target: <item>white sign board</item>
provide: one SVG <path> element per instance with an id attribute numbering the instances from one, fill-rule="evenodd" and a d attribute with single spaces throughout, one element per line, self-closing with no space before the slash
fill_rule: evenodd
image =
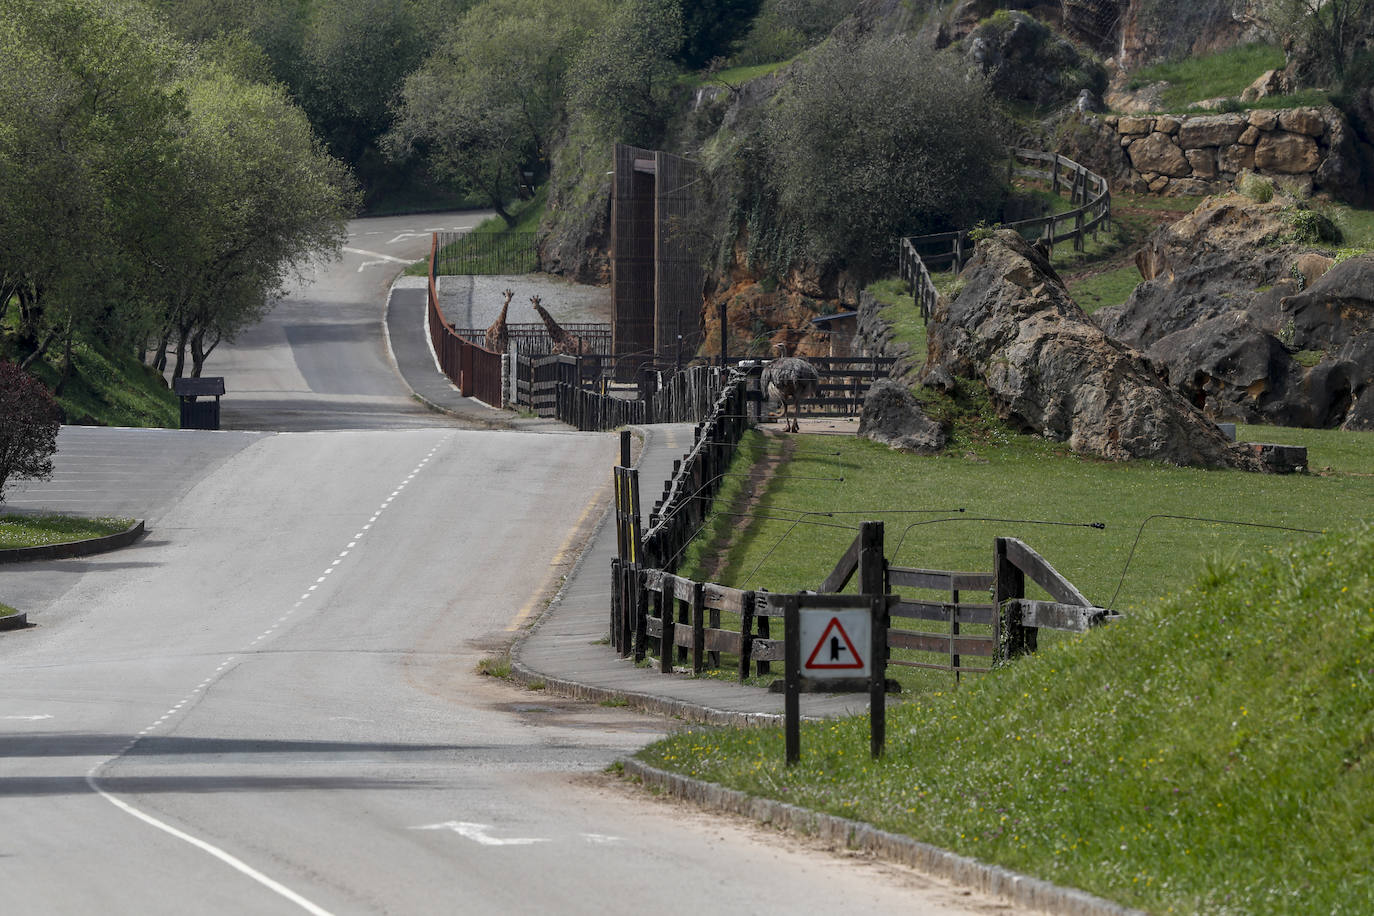
<path id="1" fill-rule="evenodd" d="M 805 609 L 800 612 L 801 674 L 809 679 L 870 677 L 871 610 L 867 609 L 847 610 Z"/>

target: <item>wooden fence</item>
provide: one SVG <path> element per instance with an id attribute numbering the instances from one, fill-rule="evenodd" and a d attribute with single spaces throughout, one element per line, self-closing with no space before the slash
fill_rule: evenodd
<path id="1" fill-rule="evenodd" d="M 700 422 L 710 414 L 727 381 L 727 371 L 714 366 L 696 365 L 670 375 L 663 381 L 654 373 L 654 384 L 638 391 L 634 397 L 590 390 L 585 387 L 586 377 L 579 385 L 570 374 L 559 379 L 550 399 L 552 416 L 581 430 L 608 430 L 629 424 Z M 542 388 L 535 391 L 536 410 L 543 410 Z"/>
<path id="2" fill-rule="evenodd" d="M 994 572 L 972 573 L 884 566 L 883 592 L 891 596 L 898 589 L 938 590 L 949 594 L 949 600 L 936 601 L 899 595 L 889 606 L 888 665 L 945 670 L 955 673 L 988 673 L 996 663 L 1036 649 L 1039 628 L 1079 632 L 1119 617 L 1090 602 L 1033 549 L 1014 537 L 994 538 Z M 634 532 L 625 528 L 626 559 L 613 562 L 612 643 L 621 654 L 642 661 L 653 651 L 663 673 L 688 663 L 694 673 L 722 666 L 722 654 L 735 656 L 731 665 L 742 682 L 753 672 L 766 676 L 772 662 L 784 660 L 784 640 L 771 621 L 784 616 L 785 596 L 764 591 L 739 590 L 711 582 L 696 582 L 663 569 L 631 562 Z M 815 593 L 841 593 L 859 567 L 864 545 L 859 536 Z M 1028 578 L 1052 595 L 1053 601 L 1028 599 L 1024 592 Z M 961 593 L 982 593 L 984 602 L 961 601 Z M 987 660 L 980 665 L 966 665 L 965 657 Z M 881 551 L 881 524 L 872 522 L 878 533 L 877 549 Z M 722 611 L 732 615 L 725 624 Z"/>
<path id="3" fill-rule="evenodd" d="M 897 359 L 892 357 L 854 355 L 842 357 L 805 357 L 816 368 L 821 379 L 817 397 L 802 399 L 799 413 L 814 416 L 856 416 L 862 412 L 863 403 L 869 389 L 877 379 L 889 377 Z"/>
<path id="4" fill-rule="evenodd" d="M 1048 183 L 1056 194 L 1067 192 L 1073 208 L 1065 212 L 1002 224 L 998 228 L 1014 229 L 1028 239 L 1043 239 L 1050 248 L 1069 240 L 1076 251 L 1082 251 L 1087 234 L 1096 232 L 1110 223 L 1111 201 L 1107 180 L 1070 159 L 1053 153 L 1016 148 L 1009 163 L 1009 176 L 1029 177 Z M 948 266 L 957 273 L 974 246 L 969 237 L 970 229 L 903 238 L 899 250 L 899 272 L 909 284 L 920 313 L 927 321 L 938 299 L 928 268 Z"/>

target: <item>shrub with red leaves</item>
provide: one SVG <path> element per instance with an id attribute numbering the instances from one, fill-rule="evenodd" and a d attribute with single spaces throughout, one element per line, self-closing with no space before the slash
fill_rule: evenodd
<path id="1" fill-rule="evenodd" d="M 39 381 L 13 363 L 0 361 L 0 501 L 3 501 L 5 487 L 11 479 L 41 479 L 50 476 L 53 470 L 51 458 L 56 449 L 56 439 L 60 426 L 60 411 L 48 389 Z"/>

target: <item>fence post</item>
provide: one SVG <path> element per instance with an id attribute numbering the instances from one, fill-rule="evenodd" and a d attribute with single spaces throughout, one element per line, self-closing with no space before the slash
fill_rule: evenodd
<path id="1" fill-rule="evenodd" d="M 869 683 L 871 755 L 876 758 L 881 755 L 885 742 L 886 661 L 889 651 L 886 634 L 889 622 L 886 604 L 887 582 L 887 565 L 884 556 L 884 523 L 879 521 L 861 522 L 859 565 L 859 594 L 870 596 L 882 604 L 881 612 L 875 610 L 869 650 L 872 667 Z"/>
<path id="2" fill-rule="evenodd" d="M 1033 629 L 1023 627 L 1018 607 L 1007 603 L 1025 596 L 1025 574 L 1008 559 L 1006 538 L 997 537 L 994 544 L 994 602 L 1000 626 L 997 654 L 999 660 L 1005 661 L 1036 649 L 1036 635 Z"/>

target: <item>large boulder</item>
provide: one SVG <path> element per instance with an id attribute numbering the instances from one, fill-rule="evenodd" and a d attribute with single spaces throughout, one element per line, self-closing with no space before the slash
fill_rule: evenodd
<path id="1" fill-rule="evenodd" d="M 1067 442 L 1073 450 L 1114 460 L 1146 458 L 1184 465 L 1255 467 L 1255 461 L 1230 444 L 1213 423 L 1161 379 L 1141 354 L 1107 336 L 1074 302 L 1043 254 L 1012 230 L 1001 230 L 978 243 L 977 253 L 960 276 L 964 286 L 955 298 L 940 301 L 929 326 L 926 374 L 942 369 L 953 375 L 984 380 L 998 414 L 1026 430 Z"/>
<path id="2" fill-rule="evenodd" d="M 1152 236 L 1136 260 L 1146 278 L 1123 305 L 1101 310 L 1094 319 L 1111 336 L 1143 352 L 1179 393 L 1215 420 L 1315 427 L 1370 428 L 1374 395 L 1374 256 L 1362 256 L 1331 267 L 1331 260 L 1286 239 L 1293 202 L 1280 199 L 1261 205 L 1237 194 L 1205 201 L 1195 212 Z"/>
<path id="3" fill-rule="evenodd" d="M 931 454 L 943 449 L 947 440 L 946 432 L 940 424 L 925 415 L 919 403 L 905 385 L 891 379 L 881 379 L 874 383 L 865 398 L 858 431 L 859 435 L 894 448 L 921 454 Z"/>

